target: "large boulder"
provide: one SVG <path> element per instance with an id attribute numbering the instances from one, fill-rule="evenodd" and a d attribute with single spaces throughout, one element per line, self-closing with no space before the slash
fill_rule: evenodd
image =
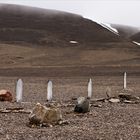
<path id="1" fill-rule="evenodd" d="M 0 101 L 10 101 L 11 102 L 13 98 L 12 95 L 13 94 L 9 91 L 5 90 L 0 90 Z"/>
<path id="2" fill-rule="evenodd" d="M 74 109 L 74 112 L 83 113 L 89 112 L 90 110 L 90 103 L 89 98 L 83 97 L 79 97 L 77 100 L 77 102 Z"/>
<path id="3" fill-rule="evenodd" d="M 49 124 L 55 124 L 59 122 L 61 119 L 62 121 L 62 116 L 61 112 L 58 108 L 54 107 L 48 107 L 44 106 L 39 103 L 37 103 L 35 107 L 33 109 L 30 115 L 29 114 L 29 118 L 30 124 L 44 124 L 42 123 Z"/>

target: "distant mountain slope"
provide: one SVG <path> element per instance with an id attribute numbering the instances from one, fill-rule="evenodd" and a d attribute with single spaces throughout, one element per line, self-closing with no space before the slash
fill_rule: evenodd
<path id="1" fill-rule="evenodd" d="M 81 16 L 74 14 L 59 11 L 42 9 L 40 8 L 36 8 L 24 6 L 5 4 L 0 4 L 0 41 L 4 42 L 8 42 L 29 43 L 52 46 L 57 45 L 67 46 L 71 40 L 73 40 L 79 43 L 83 43 L 104 42 L 118 42 L 122 39 L 118 36 L 109 31 L 98 24 L 90 20 L 86 19 Z"/>
<path id="2" fill-rule="evenodd" d="M 103 26 L 97 23 L 78 15 L 65 12 L 29 7 L 25 6 L 11 5 L 0 5 L 0 75 L 4 75 L 7 71 L 2 69 L 4 68 L 6 69 L 11 68 L 15 71 L 13 75 L 17 75 L 16 68 L 25 68 L 20 70 L 19 74 L 23 73 L 29 75 L 29 70 L 33 75 L 40 74 L 37 69 L 42 69 L 41 75 L 47 73 L 56 75 L 63 72 L 69 75 L 74 75 L 70 73 L 72 71 L 76 74 L 80 74 L 90 72 L 94 72 L 93 67 L 99 67 L 100 71 L 105 71 L 101 69 L 105 66 L 116 68 L 126 67 L 130 66 L 135 69 L 140 66 L 140 47 L 132 42 L 131 40 L 124 39 L 119 33 L 116 35 L 113 29 L 108 26 L 103 27 Z"/>
<path id="3" fill-rule="evenodd" d="M 117 29 L 112 27 L 111 24 L 105 23 L 99 23 L 99 24 L 113 33 L 117 35 L 119 35 L 119 33 Z"/>
<path id="4" fill-rule="evenodd" d="M 118 30 L 119 34 L 123 37 L 125 38 L 129 38 L 133 35 L 139 32 L 140 30 L 139 28 L 125 25 L 113 24 L 111 24 L 111 26 Z"/>
<path id="5" fill-rule="evenodd" d="M 140 32 L 137 33 L 132 36 L 131 37 L 132 40 L 140 43 Z"/>

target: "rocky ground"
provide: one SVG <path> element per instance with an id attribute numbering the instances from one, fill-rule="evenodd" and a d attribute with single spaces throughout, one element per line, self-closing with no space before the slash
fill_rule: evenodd
<path id="1" fill-rule="evenodd" d="M 56 125 L 52 127 L 36 127 L 30 128 L 28 125 L 29 120 L 28 119 L 29 114 L 20 112 L 21 113 L 0 113 L 0 139 L 3 140 L 41 140 L 79 140 L 88 140 L 92 139 L 97 140 L 136 140 L 140 139 L 140 114 L 139 107 L 140 109 L 140 104 L 113 103 L 100 102 L 96 102 L 92 103 L 91 110 L 90 112 L 83 114 L 78 114 L 73 112 L 74 107 L 71 104 L 73 103 L 72 99 L 73 97 L 86 96 L 87 94 L 87 84 L 89 77 L 65 77 L 61 78 L 55 77 L 51 78 L 45 77 L 22 77 L 24 84 L 24 90 L 23 103 L 19 104 L 14 102 L 0 102 L 0 109 L 8 108 L 12 108 L 23 107 L 25 111 L 32 109 L 37 102 L 39 102 L 44 105 L 46 102 L 47 82 L 49 79 L 53 81 L 53 100 L 57 102 L 61 105 L 60 107 L 64 120 L 68 121 L 68 124 L 60 125 Z M 118 94 L 122 90 L 123 86 L 123 76 L 96 76 L 92 77 L 93 82 L 93 95 L 92 99 L 105 98 L 106 96 L 105 92 L 108 85 L 112 90 L 112 94 Z M 11 91 L 15 98 L 15 84 L 18 77 L 0 77 L 0 89 L 6 89 Z M 128 76 L 128 88 L 132 89 L 134 94 L 140 97 L 140 89 L 139 85 L 140 81 L 140 76 Z"/>
<path id="2" fill-rule="evenodd" d="M 127 86 L 134 96 L 140 96 L 140 47 L 131 41 L 138 41 L 137 38 L 132 38 L 130 32 L 132 33 L 135 29 L 124 27 L 119 30 L 121 36 L 117 36 L 111 32 L 94 22 L 77 15 L 64 12 L 53 11 L 14 5 L 1 5 L 0 10 L 0 38 L 0 89 L 5 89 L 11 91 L 14 98 L 13 102 L 0 102 L 0 140 L 77 140 L 136 140 L 140 139 L 140 103 L 135 104 L 121 103 L 97 102 L 92 102 L 91 105 L 90 112 L 83 114 L 78 114 L 73 112 L 74 108 L 74 102 L 72 99 L 82 96 L 87 96 L 87 85 L 89 78 L 92 78 L 93 84 L 93 96 L 91 100 L 106 98 L 106 91 L 107 87 L 111 88 L 112 96 L 117 95 L 123 90 L 123 73 L 127 71 Z M 47 90 L 47 81 L 52 79 L 53 85 L 53 101 L 58 104 L 62 112 L 63 118 L 69 124 L 57 125 L 50 127 L 29 127 L 29 112 L 39 101 L 42 105 L 46 104 Z M 23 103 L 15 103 L 15 89 L 17 78 L 22 78 L 24 85 Z M 132 37 L 138 37 L 138 33 Z M 25 110 L 19 112 L 19 108 Z M 15 109 L 10 112 L 11 109 Z"/>

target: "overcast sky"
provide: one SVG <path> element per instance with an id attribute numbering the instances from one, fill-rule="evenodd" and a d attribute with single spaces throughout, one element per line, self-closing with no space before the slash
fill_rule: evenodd
<path id="1" fill-rule="evenodd" d="M 27 5 L 35 7 L 39 7 L 49 9 L 53 9 L 70 12 L 75 13 L 82 15 L 87 18 L 91 19 L 95 21 L 109 23 L 114 23 L 127 25 L 136 26 L 140 27 L 140 0 L 0 0 L 0 3 L 10 3 L 23 5 Z"/>

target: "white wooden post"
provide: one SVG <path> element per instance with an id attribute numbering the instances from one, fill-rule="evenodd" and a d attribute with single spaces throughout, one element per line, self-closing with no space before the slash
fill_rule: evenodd
<path id="1" fill-rule="evenodd" d="M 22 79 L 18 79 L 16 86 L 16 102 L 21 102 L 22 101 L 23 91 L 23 83 Z"/>
<path id="2" fill-rule="evenodd" d="M 91 98 L 92 96 L 92 82 L 91 77 L 88 83 L 88 97 Z"/>
<path id="3" fill-rule="evenodd" d="M 124 89 L 128 88 L 127 87 L 127 80 L 126 79 L 127 75 L 125 71 L 124 76 Z"/>
<path id="4" fill-rule="evenodd" d="M 52 88 L 53 88 L 52 81 L 49 80 L 48 82 L 47 93 L 47 100 L 50 101 L 52 100 L 52 93 L 53 95 Z"/>

